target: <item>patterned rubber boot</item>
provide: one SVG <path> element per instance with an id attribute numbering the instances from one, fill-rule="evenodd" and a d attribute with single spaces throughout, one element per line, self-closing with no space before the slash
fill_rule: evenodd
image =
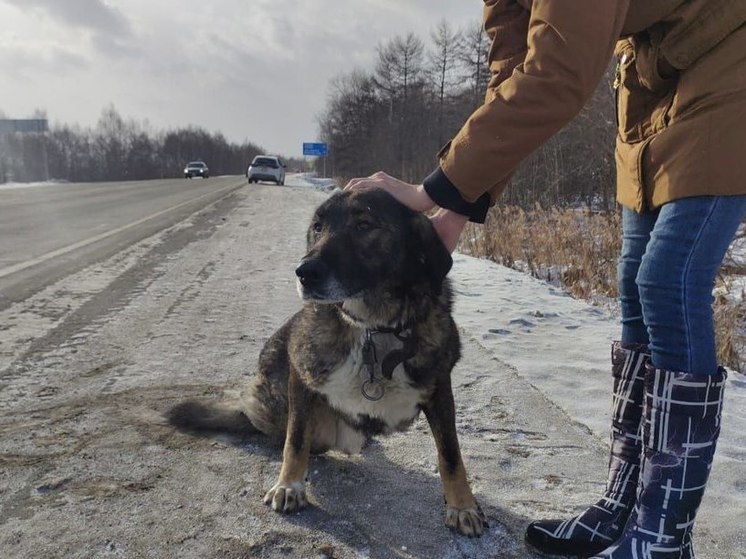
<path id="1" fill-rule="evenodd" d="M 623 534 L 625 526 L 634 505 L 642 450 L 642 433 L 641 424 L 644 389 L 645 367 L 650 357 L 646 346 L 638 345 L 632 348 L 624 348 L 616 341 L 612 346 L 612 364 L 613 386 L 611 444 L 607 485 L 602 498 L 578 516 L 563 520 L 540 520 L 532 522 L 526 529 L 525 542 L 544 553 L 558 555 L 591 556 L 609 547 Z"/>
<path id="2" fill-rule="evenodd" d="M 596 556 L 597 559 L 694 559 L 694 553 L 691 538 L 691 532 L 709 475 L 719 434 L 726 374 L 724 368 L 711 376 L 695 375 L 658 369 L 648 366 L 645 382 L 644 456 L 635 510 L 623 536 L 615 544 Z"/>

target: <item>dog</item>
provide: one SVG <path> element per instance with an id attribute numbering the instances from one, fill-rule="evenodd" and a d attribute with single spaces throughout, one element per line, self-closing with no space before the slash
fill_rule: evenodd
<path id="1" fill-rule="evenodd" d="M 453 261 L 427 217 L 404 206 L 380 188 L 336 193 L 317 208 L 307 232 L 307 252 L 296 269 L 298 291 L 305 305 L 268 340 L 260 354 L 257 373 L 238 407 L 210 408 L 197 402 L 184 402 L 169 412 L 170 423 L 187 430 L 212 430 L 257 431 L 284 442 L 282 466 L 276 483 L 263 498 L 277 512 L 292 513 L 307 505 L 305 481 L 310 455 L 332 449 L 359 454 L 370 437 L 405 430 L 423 411 L 435 440 L 446 504 L 445 525 L 466 536 L 480 536 L 487 527 L 486 519 L 470 488 L 460 451 L 455 422 L 455 409 L 450 375 L 460 356 L 460 338 L 451 314 L 452 294 L 447 276 Z"/>

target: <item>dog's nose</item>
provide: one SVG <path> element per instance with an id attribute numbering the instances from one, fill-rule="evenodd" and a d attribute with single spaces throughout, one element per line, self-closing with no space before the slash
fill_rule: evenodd
<path id="1" fill-rule="evenodd" d="M 325 275 L 326 266 L 319 260 L 315 259 L 302 261 L 295 271 L 295 272 L 301 284 L 305 286 L 311 286 L 321 283 Z"/>

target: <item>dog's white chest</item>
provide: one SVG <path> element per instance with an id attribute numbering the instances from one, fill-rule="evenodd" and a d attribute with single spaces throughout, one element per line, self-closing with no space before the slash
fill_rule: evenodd
<path id="1" fill-rule="evenodd" d="M 391 379 L 387 379 L 382 376 L 380 366 L 384 356 L 394 349 L 401 348 L 401 343 L 392 335 L 378 335 L 374 341 L 378 363 L 374 368 L 374 376 L 371 384 L 371 375 L 369 366 L 363 362 L 363 341 L 355 345 L 344 363 L 330 373 L 326 381 L 319 389 L 331 406 L 354 418 L 367 416 L 381 421 L 386 427 L 388 432 L 408 423 L 418 415 L 420 405 L 426 394 L 424 389 L 411 386 L 402 364 L 396 365 Z M 365 396 L 365 391 L 370 395 L 382 390 L 381 399 L 373 400 Z"/>

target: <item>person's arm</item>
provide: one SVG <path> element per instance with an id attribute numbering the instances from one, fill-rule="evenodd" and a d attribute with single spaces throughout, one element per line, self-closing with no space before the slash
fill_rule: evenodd
<path id="1" fill-rule="evenodd" d="M 486 0 L 483 12 L 484 30 L 491 41 L 488 58 L 490 78 L 484 102 L 488 103 L 494 95 L 494 90 L 511 75 L 515 67 L 524 61 L 528 49 L 527 42 L 528 25 L 531 11 L 517 0 Z M 491 202 L 489 194 L 485 192 L 481 197 L 473 201 L 465 200 L 457 188 L 440 171 L 440 166 L 423 183 L 428 184 L 434 181 L 442 182 L 442 187 L 432 193 L 438 198 L 438 205 L 449 208 L 453 211 L 469 217 L 472 222 L 483 223 Z M 440 151 L 437 156 L 441 157 L 449 151 L 452 139 Z"/>
<path id="2" fill-rule="evenodd" d="M 430 216 L 431 221 L 439 237 L 449 252 L 453 252 L 458 244 L 461 235 L 469 219 L 468 217 L 444 208 L 439 208 L 434 214 Z"/>
<path id="3" fill-rule="evenodd" d="M 527 33 L 530 11 L 517 0 L 486 0 L 483 12 L 484 29 L 491 43 L 488 59 L 491 76 L 485 102 L 489 101 L 492 91 L 503 81 L 509 77 L 515 67 L 523 61 L 527 51 Z M 413 209 L 424 211 L 434 208 L 436 204 L 425 191 L 424 186 L 407 184 L 381 171 L 369 177 L 352 179 L 344 189 L 378 187 L 388 191 L 401 202 Z M 433 222 L 449 224 L 443 227 L 450 232 L 455 229 L 449 225 L 461 222 L 460 216 L 472 216 L 473 221 L 482 222 L 490 204 L 489 194 L 485 194 L 478 202 L 471 203 L 464 200 L 457 189 L 451 185 L 449 190 L 443 193 L 439 201 L 441 206 L 447 206 L 451 211 L 439 213 L 440 218 Z M 451 145 L 450 141 L 442 149 L 439 155 L 446 153 Z"/>
<path id="4" fill-rule="evenodd" d="M 439 167 L 424 180 L 424 189 L 435 204 L 468 216 L 473 221 L 482 222 L 491 201 L 504 189 L 519 163 L 572 119 L 592 95 L 608 64 L 625 18 L 630 0 L 534 0 L 528 22 L 525 61 L 514 68 L 509 78 L 499 72 L 488 92 L 485 103 L 475 111 L 442 154 Z M 515 10 L 516 0 L 487 0 L 486 9 L 512 6 Z M 500 26 L 495 29 L 495 41 L 500 42 Z M 503 52 L 496 46 L 490 54 Z M 503 66 L 510 67 L 510 55 Z"/>
<path id="5" fill-rule="evenodd" d="M 484 29 L 491 42 L 488 58 L 489 69 L 491 75 L 486 96 L 485 102 L 489 101 L 494 90 L 511 75 L 516 66 L 524 62 L 528 49 L 527 38 L 531 11 L 516 0 L 486 0 L 483 13 Z"/>

